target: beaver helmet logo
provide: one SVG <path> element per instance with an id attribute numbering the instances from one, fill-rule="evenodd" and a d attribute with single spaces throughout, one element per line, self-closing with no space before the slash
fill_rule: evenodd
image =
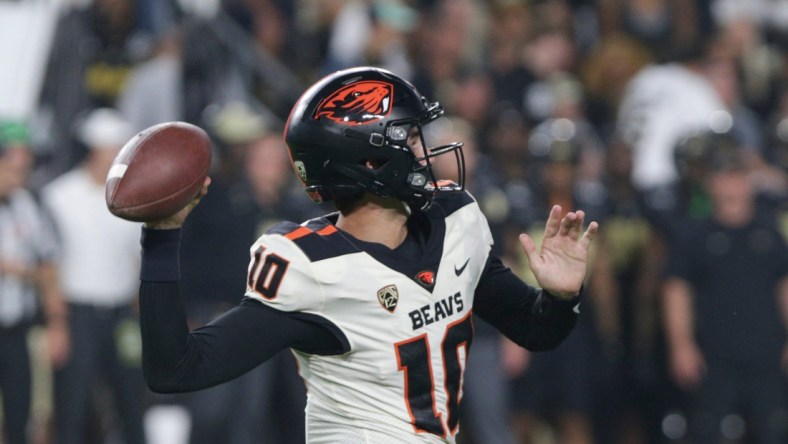
<path id="1" fill-rule="evenodd" d="M 349 125 L 359 125 L 366 124 L 381 120 L 389 114 L 392 107 L 393 85 L 386 82 L 374 80 L 368 80 L 351 83 L 341 88 L 322 101 L 318 106 L 314 115 L 315 119 L 325 117 L 337 122 Z"/>
<path id="2" fill-rule="evenodd" d="M 390 312 L 393 313 L 396 308 L 398 300 L 398 291 L 396 285 L 388 285 L 378 290 L 377 295 L 381 306 Z"/>

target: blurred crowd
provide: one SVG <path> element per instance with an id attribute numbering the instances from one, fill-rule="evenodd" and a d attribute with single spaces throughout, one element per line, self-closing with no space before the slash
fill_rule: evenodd
<path id="1" fill-rule="evenodd" d="M 158 396 L 143 386 L 135 309 L 139 226 L 111 217 L 103 206 L 103 184 L 112 159 L 131 134 L 157 123 L 181 119 L 205 128 L 214 139 L 215 159 L 210 192 L 183 228 L 182 279 L 190 319 L 198 326 L 238 302 L 244 290 L 250 244 L 279 219 L 299 221 L 331 211 L 309 202 L 291 171 L 281 134 L 287 114 L 305 86 L 334 70 L 357 65 L 377 65 L 409 78 L 422 93 L 446 107 L 447 117 L 428 128 L 427 144 L 464 140 L 468 187 L 489 219 L 498 256 L 526 280 L 532 279 L 516 236 L 525 230 L 538 240 L 551 204 L 561 204 L 565 211 L 581 209 L 601 223 L 577 328 L 555 352 L 532 354 L 513 345 L 476 319 L 474 346 L 467 363 L 464 396 L 461 444 L 522 443 L 787 443 L 788 435 L 788 0 L 74 0 L 61 4 L 36 116 L 0 116 L 0 389 L 2 393 L 4 443 L 303 443 L 305 389 L 287 352 L 235 381 L 195 394 Z"/>

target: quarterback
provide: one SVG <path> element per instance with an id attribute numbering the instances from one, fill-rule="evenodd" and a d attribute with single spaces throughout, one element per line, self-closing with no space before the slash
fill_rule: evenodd
<path id="1" fill-rule="evenodd" d="M 472 313 L 484 319 L 516 343 L 531 350 L 548 350 L 559 344 L 575 326 L 580 290 L 586 275 L 588 247 L 598 228 L 592 221 L 584 232 L 584 212 L 563 213 L 559 205 L 551 209 L 543 242 L 539 249 L 526 234 L 519 237 L 541 289 L 527 286 L 490 252 L 493 240 L 485 218 L 472 196 L 464 190 L 462 143 L 429 148 L 421 129 L 444 114 L 440 104 L 428 102 L 411 84 L 395 74 L 377 68 L 361 67 L 332 73 L 309 88 L 294 106 L 284 132 L 294 170 L 315 202 L 332 200 L 338 212 L 301 223 L 281 222 L 251 245 L 246 293 L 239 304 L 206 326 L 189 331 L 180 297 L 178 253 L 180 226 L 210 185 L 207 178 L 201 196 L 173 217 L 144 224 L 142 237 L 143 255 L 140 297 L 144 373 L 149 386 L 156 392 L 179 392 L 197 390 L 227 381 L 254 368 L 281 349 L 291 349 L 308 389 L 306 438 L 308 443 L 453 443 L 458 432 L 464 367 L 473 339 Z M 432 175 L 431 158 L 454 155 L 458 170 L 459 183 L 441 181 Z"/>

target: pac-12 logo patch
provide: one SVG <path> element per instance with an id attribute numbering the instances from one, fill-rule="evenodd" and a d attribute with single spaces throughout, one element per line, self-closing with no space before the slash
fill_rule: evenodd
<path id="1" fill-rule="evenodd" d="M 314 115 L 315 119 L 323 117 L 348 125 L 358 125 L 371 123 L 383 119 L 390 113 L 393 99 L 393 84 L 381 81 L 368 80 L 351 83 L 341 88 L 326 98 L 318 105 Z"/>
<path id="2" fill-rule="evenodd" d="M 396 308 L 398 301 L 398 291 L 396 286 L 392 284 L 393 285 L 388 285 L 378 290 L 377 295 L 381 306 L 390 312 L 393 313 Z"/>

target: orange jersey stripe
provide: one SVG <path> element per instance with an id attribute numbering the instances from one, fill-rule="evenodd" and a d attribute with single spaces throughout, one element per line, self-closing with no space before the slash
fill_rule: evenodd
<path id="1" fill-rule="evenodd" d="M 334 233 L 338 230 L 332 225 L 328 225 L 318 231 L 317 230 L 317 234 L 324 236 L 326 236 Z"/>
<path id="2" fill-rule="evenodd" d="M 312 233 L 312 231 L 305 227 L 299 227 L 299 228 L 291 232 L 286 234 L 284 237 L 288 238 L 286 239 L 294 240 Z"/>
<path id="3" fill-rule="evenodd" d="M 299 227 L 299 228 L 284 235 L 287 239 L 294 240 L 303 237 L 310 234 L 315 233 L 308 228 L 304 227 Z M 333 225 L 329 225 L 315 232 L 320 235 L 325 236 L 335 233 L 337 230 Z"/>

